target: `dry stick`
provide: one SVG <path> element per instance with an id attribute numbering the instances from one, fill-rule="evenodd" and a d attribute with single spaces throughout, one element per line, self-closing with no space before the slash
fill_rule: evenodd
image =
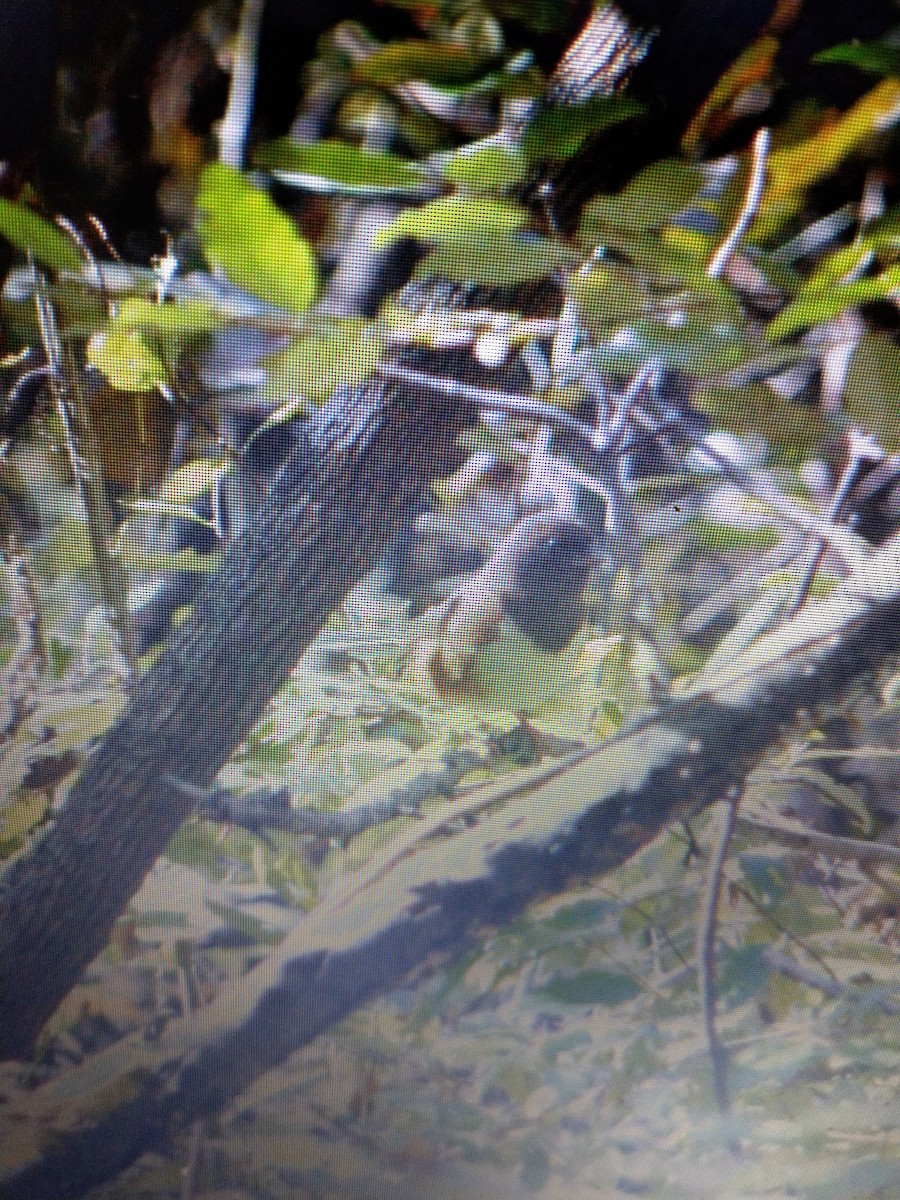
<path id="1" fill-rule="evenodd" d="M 838 523 L 848 497 L 863 473 L 863 469 L 883 459 L 884 454 L 871 438 L 851 430 L 849 436 L 849 456 L 831 500 L 826 515 L 829 522 Z M 807 559 L 793 599 L 785 613 L 786 617 L 793 616 L 805 603 L 818 569 L 827 550 L 827 543 L 820 538 L 816 538 L 807 553 Z"/>
<path id="2" fill-rule="evenodd" d="M 701 911 L 701 918 L 698 933 L 698 968 L 704 1025 L 708 1046 L 714 1094 L 720 1113 L 724 1116 L 729 1113 L 731 1104 L 727 1078 L 727 1052 L 718 1035 L 716 1023 L 715 970 L 715 951 L 717 914 L 724 875 L 724 865 L 735 827 L 740 798 L 736 788 L 724 800 L 725 809 L 724 818 L 708 870 L 707 885 Z"/>
<path id="3" fill-rule="evenodd" d="M 848 529 L 827 519 L 820 518 L 804 509 L 789 497 L 755 481 L 751 472 L 705 442 L 695 447 L 699 453 L 717 468 L 725 479 L 748 495 L 769 507 L 791 526 L 815 537 L 829 546 L 842 560 L 845 566 L 852 569 L 862 565 L 868 553 L 868 543 Z M 663 437 L 673 445 L 677 443 L 677 438 L 663 432 Z"/>
<path id="4" fill-rule="evenodd" d="M 594 431 L 592 426 L 551 404 L 499 388 L 484 388 L 453 379 L 445 379 L 400 364 L 378 364 L 377 373 L 384 378 L 422 388 L 449 399 L 470 402 L 486 409 L 524 418 L 547 422 L 559 429 L 570 430 L 591 442 Z M 750 496 L 769 507 L 793 528 L 814 536 L 829 545 L 849 569 L 862 564 L 866 544 L 846 528 L 819 517 L 803 508 L 789 497 L 759 483 L 748 470 L 706 443 L 691 442 L 692 447 L 718 469 L 723 477 Z M 653 426 L 648 425 L 645 435 L 658 437 L 675 447 L 683 447 L 687 439 L 680 429 L 665 425 Z M 618 448 L 598 451 L 598 460 L 612 459 Z M 650 364 L 634 381 L 645 383 L 653 368 Z"/>
<path id="5" fill-rule="evenodd" d="M 900 868 L 900 848 L 878 841 L 867 841 L 851 837 L 832 835 L 810 829 L 793 826 L 779 820 L 764 820 L 746 815 L 739 815 L 739 821 L 741 825 L 762 831 L 790 845 L 817 850 L 834 857 L 857 860 L 862 863 L 885 863 Z"/>
<path id="6" fill-rule="evenodd" d="M 227 106 L 218 128 L 219 162 L 238 169 L 243 166 L 246 141 L 252 117 L 260 30 L 265 0 L 243 0 L 238 29 L 235 35 L 231 75 Z"/>
<path id="7" fill-rule="evenodd" d="M 203 1162 L 203 1154 L 206 1137 L 206 1121 L 198 1118 L 192 1125 L 189 1138 L 187 1160 L 183 1169 L 183 1175 L 180 1193 L 180 1200 L 193 1200 L 197 1196 Z"/>
<path id="8" fill-rule="evenodd" d="M 3 1114 L 17 1131 L 0 1169 L 0 1193 L 7 1200 L 64 1200 L 114 1176 L 149 1147 L 167 1145 L 174 1133 L 227 1104 L 261 1075 L 360 1006 L 411 979 L 433 974 L 531 905 L 610 873 L 680 817 L 713 804 L 737 788 L 803 710 L 834 699 L 900 651 L 900 540 L 874 554 L 870 562 L 824 600 L 809 605 L 784 628 L 766 635 L 720 672 L 713 687 L 700 685 L 602 745 L 550 766 L 526 772 L 437 818 L 415 823 L 363 871 L 358 883 L 336 881 L 334 893 L 290 931 L 278 949 L 204 1008 L 169 1026 L 154 1046 L 136 1035 L 35 1091 Z M 66 1129 L 53 1129 L 61 1111 L 66 1114 Z"/>
<path id="9" fill-rule="evenodd" d="M 764 189 L 767 160 L 770 141 L 770 130 L 762 127 L 757 133 L 753 141 L 751 173 L 744 202 L 734 225 L 712 258 L 707 268 L 707 276 L 712 279 L 719 278 L 725 270 L 729 261 L 757 213 Z"/>
<path id="10" fill-rule="evenodd" d="M 15 643 L 9 658 L 0 669 L 0 803 L 12 793 L 22 779 L 21 756 L 23 737 L 33 745 L 41 738 L 42 728 L 39 722 L 32 728 L 27 728 L 38 706 L 39 690 L 45 679 L 48 662 L 48 654 L 33 584 L 25 558 L 20 552 L 13 534 L 7 531 L 0 544 L 0 577 L 4 581 L 8 607 L 15 626 Z"/>
<path id="11" fill-rule="evenodd" d="M 41 280 L 35 270 L 35 301 L 41 337 L 48 363 L 47 376 L 55 407 L 64 431 L 66 452 L 85 515 L 87 531 L 100 582 L 102 598 L 116 628 L 122 653 L 130 666 L 135 662 L 135 648 L 128 607 L 128 582 L 126 572 L 109 547 L 112 521 L 104 491 L 100 456 L 86 403 L 76 376 L 77 369 L 66 363 L 54 312 Z"/>
<path id="12" fill-rule="evenodd" d="M 744 202 L 732 229 L 714 255 L 707 269 L 707 276 L 712 279 L 718 278 L 724 273 L 729 261 L 749 227 L 758 210 L 764 190 L 767 160 L 770 142 L 770 130 L 762 127 L 755 136 L 752 149 L 752 167 Z M 869 457 L 860 447 L 854 447 L 855 452 L 845 470 L 828 511 L 827 518 L 832 524 L 837 522 L 847 496 L 859 477 L 862 467 Z M 816 573 L 829 543 L 827 539 L 816 537 L 815 543 L 809 553 L 795 597 L 785 613 L 786 618 L 794 615 L 804 604 Z"/>
<path id="13" fill-rule="evenodd" d="M 397 363 L 381 363 L 375 368 L 382 377 L 413 386 L 420 386 L 451 399 L 475 403 L 486 409 L 522 418 L 552 423 L 555 427 L 577 433 L 589 441 L 593 432 L 592 426 L 553 404 L 499 388 L 485 388 L 448 377 L 440 377 Z"/>
<path id="14" fill-rule="evenodd" d="M 7 596 L 7 605 L 16 628 L 14 650 L 0 673 L 0 680 L 8 684 L 15 679 L 17 687 L 21 684 L 23 670 L 26 675 L 35 669 L 38 675 L 45 675 L 49 661 L 49 652 L 42 622 L 35 584 L 26 558 L 13 535 L 9 533 L 0 545 L 0 557 Z"/>

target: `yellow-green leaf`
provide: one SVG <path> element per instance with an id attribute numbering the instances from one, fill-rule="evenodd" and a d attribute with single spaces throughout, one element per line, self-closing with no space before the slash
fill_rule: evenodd
<path id="1" fill-rule="evenodd" d="M 140 329 L 112 323 L 106 331 L 97 334 L 89 341 L 87 353 L 89 362 L 104 374 L 113 386 L 120 391 L 148 391 L 167 382 L 168 372 L 163 357 L 149 345 Z"/>
<path id="2" fill-rule="evenodd" d="M 287 402 L 285 416 L 305 411 L 307 403 L 318 403 L 327 399 L 339 385 L 358 385 L 373 372 L 381 353 L 381 337 L 374 323 L 362 320 L 344 319 L 314 333 L 297 339 L 285 350 L 267 360 L 267 392 Z"/>
<path id="3" fill-rule="evenodd" d="M 453 153 L 442 156 L 440 163 L 441 174 L 452 183 L 485 190 L 499 191 L 518 186 L 526 179 L 530 169 L 529 163 L 519 147 L 512 145 L 503 145 L 488 141 L 461 148 Z"/>
<path id="4" fill-rule="evenodd" d="M 124 391 L 146 391 L 166 383 L 170 377 L 170 369 L 189 342 L 223 328 L 228 322 L 214 306 L 203 301 L 161 304 L 139 297 L 129 297 L 120 304 L 107 328 L 94 335 L 88 343 L 88 358 L 92 365 L 101 371 L 117 389 Z"/>
<path id="5" fill-rule="evenodd" d="M 473 81 L 482 73 L 487 61 L 486 56 L 452 43 L 410 39 L 393 41 L 354 66 L 353 75 L 361 81 L 382 86 L 391 86 L 414 80 L 425 80 L 439 86 L 453 86 Z"/>
<path id="6" fill-rule="evenodd" d="M 480 283 L 497 286 L 514 286 L 525 281 L 550 277 L 554 272 L 575 268 L 578 260 L 572 249 L 562 242 L 530 233 L 493 233 L 487 238 L 479 231 L 465 236 L 448 238 L 437 245 L 422 262 L 417 270 L 417 277 L 445 277 L 464 283 Z"/>
<path id="7" fill-rule="evenodd" d="M 807 190 L 832 173 L 837 166 L 859 150 L 869 138 L 895 124 L 900 116 L 900 78 L 890 77 L 881 81 L 834 121 L 800 144 L 777 150 L 770 155 L 767 164 L 767 182 L 758 213 L 752 227 L 754 238 L 764 238 L 775 232 L 800 209 Z"/>
<path id="8" fill-rule="evenodd" d="M 83 257 L 75 242 L 54 224 L 23 204 L 0 198 L 0 234 L 21 252 L 29 254 L 41 265 L 56 270 L 82 271 L 84 263 Z"/>
<path id="9" fill-rule="evenodd" d="M 131 328 L 158 335 L 164 338 L 187 337 L 209 333 L 225 328 L 229 322 L 227 318 L 215 305 L 202 300 L 160 304 L 141 297 L 128 297 L 117 306 L 113 322 L 119 329 Z"/>
<path id="10" fill-rule="evenodd" d="M 768 337 L 773 340 L 787 336 L 804 328 L 830 320 L 853 305 L 892 298 L 900 296 L 900 266 L 892 266 L 876 277 L 814 290 L 803 294 L 783 309 L 769 324 L 766 331 Z"/>
<path id="11" fill-rule="evenodd" d="M 591 246 L 606 239 L 612 226 L 640 231 L 656 230 L 669 222 L 696 197 L 703 184 L 701 168 L 673 159 L 663 159 L 645 168 L 617 195 L 600 195 L 585 206 L 581 234 L 584 241 Z"/>
<path id="12" fill-rule="evenodd" d="M 374 240 L 377 247 L 383 247 L 406 237 L 413 237 L 427 243 L 437 244 L 463 236 L 508 233 L 526 228 L 532 219 L 526 209 L 514 203 L 487 198 L 452 196 L 438 199 L 418 207 L 404 210 L 389 224 L 380 230 Z"/>
<path id="13" fill-rule="evenodd" d="M 294 312 L 305 311 L 315 299 L 319 287 L 318 267 L 314 252 L 289 219 L 263 191 L 253 185 L 240 171 L 219 163 L 207 165 L 202 174 L 196 203 L 201 215 L 199 234 L 205 257 L 212 268 L 220 271 L 235 285 L 273 304 Z"/>
<path id="14" fill-rule="evenodd" d="M 261 145 L 254 154 L 254 164 L 271 173 L 284 183 L 320 191 L 336 191 L 355 194 L 384 193 L 416 194 L 433 187 L 433 183 L 420 167 L 397 155 L 366 151 L 336 139 L 328 139 L 312 144 L 301 144 L 285 137 Z"/>

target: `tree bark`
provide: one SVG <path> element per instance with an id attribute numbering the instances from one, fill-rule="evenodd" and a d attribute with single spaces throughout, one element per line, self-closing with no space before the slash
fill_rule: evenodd
<path id="1" fill-rule="evenodd" d="M 40 1029 L 109 938 L 113 924 L 191 810 L 193 802 L 168 777 L 206 788 L 251 730 L 314 637 L 357 581 L 374 566 L 398 526 L 430 482 L 455 466 L 457 433 L 476 414 L 464 404 L 416 395 L 413 389 L 372 382 L 354 392 L 345 390 L 309 423 L 244 535 L 232 545 L 195 604 L 191 617 L 174 632 L 158 662 L 139 680 L 127 709 L 90 759 L 49 830 L 0 877 L 0 1058 L 24 1058 L 31 1052 Z"/>

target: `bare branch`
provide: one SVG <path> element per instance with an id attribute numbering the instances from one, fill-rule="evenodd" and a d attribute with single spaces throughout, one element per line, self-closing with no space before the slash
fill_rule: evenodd
<path id="1" fill-rule="evenodd" d="M 724 818 L 719 829 L 714 852 L 709 864 L 707 882 L 697 939 L 698 972 L 705 1031 L 709 1053 L 714 1093 L 719 1110 L 723 1116 L 729 1113 L 731 1106 L 727 1077 L 728 1052 L 719 1037 L 716 1025 L 715 956 L 717 914 L 721 894 L 725 863 L 735 827 L 740 799 L 740 792 L 736 788 L 724 799 Z"/>
<path id="2" fill-rule="evenodd" d="M 719 278 L 725 270 L 729 261 L 757 213 L 764 189 L 767 160 L 770 141 L 770 130 L 762 127 L 757 133 L 753 141 L 751 173 L 743 205 L 733 226 L 709 263 L 707 270 L 707 276 L 712 279 Z"/>
<path id="3" fill-rule="evenodd" d="M 242 5 L 239 26 L 234 43 L 231 77 L 227 107 L 218 127 L 219 159 L 223 164 L 237 168 L 243 167 L 246 142 L 252 117 L 257 65 L 259 36 L 265 0 L 244 0 Z"/>

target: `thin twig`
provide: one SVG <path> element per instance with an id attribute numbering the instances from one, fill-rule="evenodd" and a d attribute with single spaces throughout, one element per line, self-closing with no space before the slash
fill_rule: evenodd
<path id="1" fill-rule="evenodd" d="M 8 660 L 0 670 L 0 740 L 12 738 L 16 732 L 33 714 L 37 706 L 37 695 L 42 677 L 46 675 L 49 658 L 33 581 L 25 557 L 21 554 L 13 536 L 8 533 L 0 547 L 0 565 L 7 598 L 7 607 L 15 623 L 15 644 Z M 0 762 L 0 792 L 3 784 L 3 770 Z"/>
<path id="2" fill-rule="evenodd" d="M 751 173 L 743 205 L 732 228 L 713 256 L 707 268 L 707 276 L 712 279 L 718 278 L 724 273 L 729 261 L 757 213 L 764 189 L 767 160 L 770 141 L 770 129 L 763 127 L 757 133 L 753 141 Z"/>
<path id="3" fill-rule="evenodd" d="M 759 483 L 750 472 L 705 442 L 695 444 L 696 451 L 717 468 L 722 477 L 749 496 L 769 507 L 791 526 L 819 538 L 835 552 L 850 570 L 862 568 L 866 558 L 865 542 L 849 529 L 825 518 L 819 517 L 803 508 L 789 497 Z M 664 433 L 671 445 L 678 439 Z"/>
<path id="4" fill-rule="evenodd" d="M 129 667 L 133 667 L 136 656 L 134 637 L 128 609 L 128 582 L 125 570 L 112 552 L 110 546 L 112 520 L 104 490 L 101 461 L 85 399 L 79 387 L 78 369 L 67 356 L 59 332 L 54 311 L 41 278 L 35 269 L 34 274 L 36 311 L 47 364 L 48 385 L 64 433 L 66 455 L 85 515 L 87 531 L 98 573 L 102 598 L 118 634 L 121 652 Z"/>
<path id="5" fill-rule="evenodd" d="M 440 377 L 408 367 L 382 362 L 376 366 L 377 373 L 383 377 L 409 384 L 418 385 L 456 400 L 462 400 L 475 403 L 486 409 L 506 413 L 513 416 L 550 423 L 556 427 L 575 432 L 590 441 L 593 435 L 593 427 L 588 423 L 577 419 L 555 405 L 537 400 L 519 393 L 508 392 L 504 390 L 480 387 L 447 377 Z"/>
<path id="6" fill-rule="evenodd" d="M 718 908 L 724 875 L 724 866 L 736 822 L 740 796 L 736 790 L 725 798 L 724 819 L 709 867 L 707 883 L 698 932 L 698 969 L 705 1030 L 709 1053 L 714 1094 L 720 1113 L 724 1116 L 729 1113 L 731 1104 L 727 1078 L 727 1051 L 719 1037 L 716 1025 L 715 967 L 715 940 Z"/>
<path id="7" fill-rule="evenodd" d="M 741 825 L 764 832 L 787 844 L 819 851 L 826 854 L 845 859 L 853 859 L 864 862 L 888 864 L 900 868 L 900 848 L 880 841 L 867 841 L 851 837 L 827 834 L 819 831 L 797 827 L 778 820 L 766 820 L 742 814 L 738 817 Z"/>
<path id="8" fill-rule="evenodd" d="M 838 523 L 849 495 L 859 480 L 865 468 L 869 467 L 884 457 L 884 453 L 872 438 L 851 430 L 849 437 L 849 456 L 833 495 L 826 514 L 828 521 Z M 816 538 L 813 545 L 809 548 L 795 595 L 786 611 L 787 618 L 795 615 L 803 606 L 826 551 L 827 543 L 820 538 Z"/>
<path id="9" fill-rule="evenodd" d="M 787 496 L 761 485 L 750 472 L 705 442 L 688 438 L 682 427 L 683 422 L 680 414 L 675 422 L 647 423 L 647 427 L 635 435 L 635 440 L 659 438 L 679 450 L 688 444 L 717 469 L 722 476 L 745 493 L 771 508 L 791 526 L 825 541 L 849 569 L 856 569 L 863 564 L 865 557 L 862 540 L 847 529 L 807 511 Z M 597 447 L 597 431 L 591 424 L 577 419 L 557 406 L 517 393 L 471 385 L 455 379 L 440 377 L 397 364 L 379 363 L 375 371 L 384 378 L 419 386 L 453 399 L 477 404 L 486 409 L 548 423 L 557 428 L 573 431 Z M 598 457 L 609 457 L 611 462 L 632 446 L 616 445 L 597 448 Z M 654 367 L 650 365 L 640 371 L 638 378 L 644 386 L 652 380 Z"/>

